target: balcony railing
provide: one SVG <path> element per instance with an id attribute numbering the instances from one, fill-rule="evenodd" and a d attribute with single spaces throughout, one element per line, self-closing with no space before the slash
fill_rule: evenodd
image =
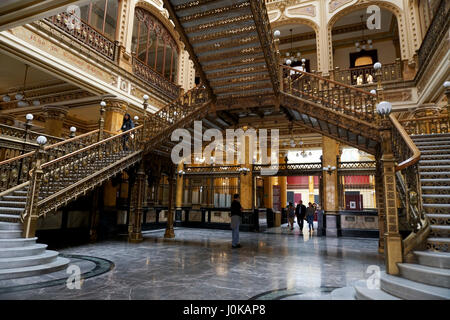
<path id="1" fill-rule="evenodd" d="M 115 57 L 116 44 L 89 25 L 81 20 L 65 12 L 63 12 L 45 19 L 74 38 L 93 49 L 100 54 L 109 59 L 114 61 Z"/>
<path id="2" fill-rule="evenodd" d="M 448 34 L 448 31 L 450 23 L 450 8 L 448 0 L 442 0 L 435 15 L 429 27 L 421 45 L 417 53 L 419 66 L 423 71 L 426 66 L 434 54 L 434 52 L 445 35 Z"/>
<path id="3" fill-rule="evenodd" d="M 331 76 L 333 80 L 350 85 L 356 86 L 371 85 L 376 85 L 376 80 L 375 71 L 371 65 L 366 67 L 362 67 L 347 69 L 342 69 L 342 70 L 337 67 L 331 72 Z M 398 57 L 394 63 L 388 64 L 382 64 L 382 82 L 398 81 L 403 79 L 402 70 L 402 65 L 401 61 Z"/>
<path id="4" fill-rule="evenodd" d="M 133 55 L 133 74 L 143 80 L 148 84 L 156 88 L 157 89 L 162 90 L 172 98 L 176 99 L 180 96 L 181 92 L 180 86 L 177 85 L 171 82 L 160 74 L 145 64 L 140 61 L 135 57 Z"/>

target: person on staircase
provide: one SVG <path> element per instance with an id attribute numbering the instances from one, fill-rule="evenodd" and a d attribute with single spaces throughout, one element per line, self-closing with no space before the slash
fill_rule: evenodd
<path id="1" fill-rule="evenodd" d="M 121 128 L 122 132 L 125 132 L 130 130 L 134 128 L 134 124 L 131 118 L 130 114 L 127 113 L 124 115 L 122 127 Z M 128 145 L 128 141 L 131 135 L 127 134 L 123 136 L 123 148 L 126 152 L 127 151 L 129 150 Z"/>

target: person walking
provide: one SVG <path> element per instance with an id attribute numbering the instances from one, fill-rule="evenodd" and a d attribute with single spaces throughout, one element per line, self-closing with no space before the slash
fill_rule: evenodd
<path id="1" fill-rule="evenodd" d="M 131 118 L 130 114 L 127 113 L 124 115 L 122 127 L 121 128 L 122 132 L 125 132 L 130 130 L 134 128 L 134 124 Z M 128 150 L 127 141 L 128 143 L 129 137 L 130 135 L 128 134 L 123 136 L 123 148 L 124 150 Z"/>
<path id="2" fill-rule="evenodd" d="M 294 228 L 294 226 L 295 210 L 292 202 L 289 202 L 289 204 L 287 208 L 288 220 L 290 226 L 292 231 Z"/>
<path id="3" fill-rule="evenodd" d="M 314 219 L 315 208 L 313 206 L 311 202 L 308 204 L 308 208 L 306 208 L 306 219 L 308 223 L 309 231 L 309 232 L 314 231 L 313 223 Z"/>
<path id="4" fill-rule="evenodd" d="M 301 235 L 304 233 L 302 233 L 304 222 L 304 221 L 306 214 L 306 206 L 304 205 L 302 200 L 301 199 L 299 203 L 297 206 L 296 210 L 297 222 L 299 226 Z"/>
<path id="5" fill-rule="evenodd" d="M 230 212 L 231 218 L 232 240 L 232 248 L 240 248 L 241 246 L 239 242 L 239 226 L 241 221 L 242 213 L 242 207 L 240 203 L 239 194 L 234 194 L 233 199 L 234 197 L 234 199 L 231 204 L 231 214 Z"/>

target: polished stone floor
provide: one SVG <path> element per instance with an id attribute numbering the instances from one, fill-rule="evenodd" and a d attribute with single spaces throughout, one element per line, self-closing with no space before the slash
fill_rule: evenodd
<path id="1" fill-rule="evenodd" d="M 175 229 L 176 239 L 163 239 L 164 229 L 145 233 L 143 243 L 131 244 L 122 239 L 101 242 L 63 249 L 61 253 L 67 255 L 76 255 L 81 258 L 72 259 L 73 264 L 82 265 L 82 273 L 87 272 L 93 268 L 96 263 L 83 261 L 82 256 L 102 258 L 104 267 L 108 268 L 107 260 L 111 262 L 111 270 L 83 280 L 80 289 L 68 289 L 64 281 L 56 285 L 45 287 L 36 287 L 18 291 L 0 293 L 0 299 L 185 299 L 192 300 L 211 299 L 215 300 L 228 299 L 246 300 L 251 299 L 331 299 L 330 292 L 336 288 L 348 286 L 359 280 L 368 278 L 366 271 L 369 265 L 378 265 L 384 271 L 383 257 L 377 253 L 377 239 L 319 237 L 306 233 L 300 237 L 298 230 L 290 231 L 284 226 L 277 230 L 271 229 L 264 233 L 241 232 L 240 240 L 243 247 L 239 249 L 231 249 L 231 231 L 182 228 Z M 63 270 L 58 275 L 63 278 L 68 276 Z M 17 285 L 24 285 L 24 280 L 17 280 Z M 10 281 L 8 285 L 14 287 Z"/>

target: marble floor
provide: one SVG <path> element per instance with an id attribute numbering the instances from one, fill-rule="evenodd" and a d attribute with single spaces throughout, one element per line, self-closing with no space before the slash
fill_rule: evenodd
<path id="1" fill-rule="evenodd" d="M 241 249 L 231 249 L 231 231 L 184 228 L 175 228 L 176 239 L 163 239 L 164 229 L 144 233 L 144 241 L 138 244 L 130 244 L 124 239 L 112 240 L 63 249 L 60 253 L 72 258 L 72 263 L 81 267 L 82 273 L 81 289 L 69 289 L 66 284 L 67 272 L 61 271 L 56 275 L 42 277 L 40 286 L 36 276 L 33 281 L 34 287 L 24 286 L 25 279 L 0 284 L 0 299 L 177 299 L 197 300 L 210 299 L 214 300 L 233 299 L 239 300 L 258 299 L 331 299 L 330 292 L 334 289 L 351 285 L 355 282 L 370 277 L 366 272 L 369 265 L 377 265 L 384 271 L 383 256 L 377 253 L 377 239 L 318 237 L 305 231 L 304 236 L 299 235 L 298 229 L 291 231 L 282 226 L 279 230 L 269 230 L 264 233 L 240 232 Z M 103 272 L 91 272 L 95 265 Z M 95 257 L 100 259 L 83 260 L 83 258 Z M 60 276 L 60 282 L 53 281 Z M 52 285 L 45 287 L 46 281 Z M 86 273 L 89 277 L 83 278 Z"/>

